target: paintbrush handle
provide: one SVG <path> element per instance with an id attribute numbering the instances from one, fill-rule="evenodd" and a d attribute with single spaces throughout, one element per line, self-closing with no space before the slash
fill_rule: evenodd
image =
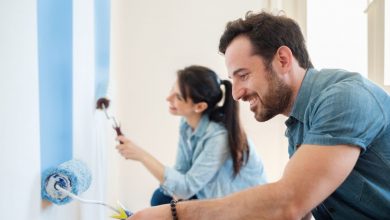
<path id="1" fill-rule="evenodd" d="M 115 132 L 116 130 L 117 136 L 122 136 L 123 134 L 121 131 L 120 127 L 118 126 L 116 127 L 114 127 Z M 120 144 L 123 144 L 122 140 L 121 142 L 120 140 Z"/>

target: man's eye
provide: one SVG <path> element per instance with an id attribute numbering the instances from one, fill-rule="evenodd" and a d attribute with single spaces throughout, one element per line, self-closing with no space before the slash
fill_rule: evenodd
<path id="1" fill-rule="evenodd" d="M 242 80 L 246 80 L 247 79 L 249 74 L 248 73 L 244 73 L 244 74 L 239 75 L 239 78 Z"/>

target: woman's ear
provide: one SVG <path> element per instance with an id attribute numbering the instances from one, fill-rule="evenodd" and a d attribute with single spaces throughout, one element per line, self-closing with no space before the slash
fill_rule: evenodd
<path id="1" fill-rule="evenodd" d="M 200 103 L 196 103 L 194 107 L 194 111 L 197 113 L 201 113 L 207 109 L 208 105 L 206 102 L 198 102 Z"/>

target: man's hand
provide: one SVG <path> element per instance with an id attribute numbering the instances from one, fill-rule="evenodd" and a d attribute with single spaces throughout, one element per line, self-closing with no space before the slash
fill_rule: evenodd
<path id="1" fill-rule="evenodd" d="M 162 206 L 157 206 L 145 209 L 137 212 L 129 218 L 126 220 L 171 220 L 172 218 L 170 207 L 169 205 L 160 205 Z"/>

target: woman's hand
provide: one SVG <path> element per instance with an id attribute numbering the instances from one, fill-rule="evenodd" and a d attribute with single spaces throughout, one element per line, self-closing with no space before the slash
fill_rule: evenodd
<path id="1" fill-rule="evenodd" d="M 135 144 L 130 140 L 123 136 L 119 136 L 118 135 L 117 140 L 123 143 L 116 146 L 116 148 L 121 155 L 126 159 L 134 160 L 138 161 L 142 161 L 142 159 L 146 156 L 146 152 L 141 148 Z"/>
<path id="2" fill-rule="evenodd" d="M 130 140 L 123 136 L 119 136 L 118 135 L 117 140 L 124 144 L 120 144 L 115 147 L 118 151 L 124 158 L 141 162 L 152 174 L 161 184 L 164 180 L 164 165 L 162 164 L 155 158 L 147 152 L 135 144 Z"/>

